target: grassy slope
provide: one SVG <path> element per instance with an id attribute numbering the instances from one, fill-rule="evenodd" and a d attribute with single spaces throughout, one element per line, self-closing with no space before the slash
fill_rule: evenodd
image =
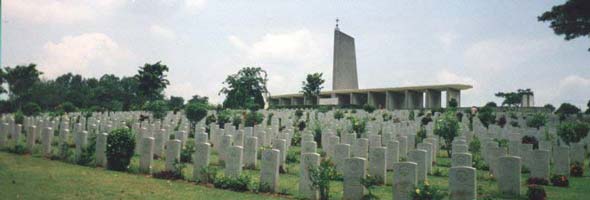
<path id="1" fill-rule="evenodd" d="M 58 161 L 52 161 L 37 157 L 38 154 L 23 156 L 0 152 L 0 199 L 13 199 L 18 196 L 27 199 L 77 199 L 81 198 L 104 199 L 129 199 L 184 198 L 201 199 L 205 198 L 218 199 L 261 199 L 272 197 L 246 193 L 239 193 L 200 186 L 184 181 L 169 181 L 155 179 L 144 175 L 115 172 L 79 166 Z M 580 178 L 570 178 L 570 188 L 546 187 L 549 199 L 582 199 L 590 195 L 590 180 L 587 169 L 586 177 Z M 281 174 L 280 183 L 281 190 L 291 195 L 296 195 L 298 190 L 299 170 L 299 164 L 288 164 L 288 174 Z M 495 198 L 497 191 L 497 182 L 482 179 L 487 173 L 487 171 L 478 170 L 478 193 Z M 392 193 L 391 182 L 392 172 L 388 172 L 387 185 L 377 187 L 374 193 L 382 199 L 391 199 Z M 342 181 L 331 181 L 331 198 L 338 199 L 342 198 Z M 429 176 L 429 181 L 444 190 L 448 189 L 448 177 L 439 177 Z M 244 170 L 244 173 L 250 175 L 257 183 L 259 174 L 258 170 Z M 160 160 L 154 160 L 154 171 L 161 171 L 164 167 L 164 162 Z M 183 172 L 188 178 L 192 177 L 192 166 L 188 165 Z M 217 156 L 213 154 L 211 164 L 220 169 L 219 174 L 224 172 L 217 164 Z M 526 194 L 524 183 L 529 174 L 522 174 L 522 195 Z M 449 165 L 449 158 L 438 158 L 439 163 L 443 165 Z M 131 167 L 136 169 L 138 165 L 138 158 L 134 156 Z M 446 174 L 448 174 L 448 167 L 438 167 Z M 292 147 L 293 151 L 299 147 Z"/>

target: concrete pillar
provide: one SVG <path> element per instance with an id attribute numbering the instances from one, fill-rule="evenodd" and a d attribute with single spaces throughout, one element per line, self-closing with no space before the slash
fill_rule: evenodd
<path id="1" fill-rule="evenodd" d="M 424 107 L 423 102 L 423 92 L 418 91 L 406 90 L 405 93 L 405 103 L 406 109 L 420 109 Z"/>
<path id="2" fill-rule="evenodd" d="M 426 108 L 441 108 L 441 91 L 435 90 L 426 90 L 425 95 L 426 93 Z"/>

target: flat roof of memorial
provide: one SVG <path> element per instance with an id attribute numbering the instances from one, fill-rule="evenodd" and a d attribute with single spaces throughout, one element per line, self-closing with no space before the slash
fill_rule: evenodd
<path id="1" fill-rule="evenodd" d="M 378 93 L 391 92 L 402 92 L 407 90 L 418 91 L 433 90 L 437 90 L 441 91 L 449 89 L 460 90 L 465 90 L 473 88 L 473 86 L 465 84 L 442 84 L 440 85 L 430 85 L 416 86 L 394 87 L 380 88 L 358 89 L 332 90 L 333 91 L 321 91 L 319 95 L 343 94 L 357 93 L 378 92 Z M 270 98 L 286 98 L 299 97 L 303 97 L 303 93 L 295 93 L 292 94 L 271 95 Z"/>

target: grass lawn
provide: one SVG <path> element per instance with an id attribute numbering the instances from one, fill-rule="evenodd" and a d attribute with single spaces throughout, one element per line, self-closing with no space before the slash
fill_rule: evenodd
<path id="1" fill-rule="evenodd" d="M 139 165 L 139 157 L 134 157 L 131 164 L 131 173 L 126 173 L 109 171 L 99 168 L 86 167 L 60 161 L 41 158 L 37 149 L 33 155 L 17 155 L 4 152 L 0 152 L 0 199 L 141 199 L 243 199 L 266 199 L 277 198 L 286 196 L 273 196 L 250 193 L 241 193 L 207 187 L 187 181 L 171 181 L 156 179 L 149 176 L 135 173 Z M 570 188 L 564 188 L 545 186 L 549 199 L 586 199 L 590 194 L 590 178 L 587 170 L 584 178 L 570 178 Z M 287 166 L 287 173 L 280 176 L 280 193 L 288 194 L 287 198 L 297 198 L 299 174 L 299 163 L 292 163 Z M 497 182 L 487 177 L 488 171 L 478 170 L 478 191 L 480 198 L 498 199 L 497 190 Z M 430 183 L 446 191 L 448 187 L 448 166 L 451 161 L 447 158 L 438 158 L 438 166 L 434 166 L 442 171 L 442 176 L 428 176 Z M 391 185 L 392 173 L 388 171 L 387 184 L 375 188 L 373 193 L 382 199 L 392 199 L 392 189 Z M 342 181 L 331 181 L 330 194 L 333 199 L 342 199 Z M 164 170 L 164 160 L 154 160 L 153 172 Z M 258 182 L 259 170 L 244 170 L 244 174 L 250 175 L 254 182 Z M 223 170 L 217 163 L 217 156 L 213 154 L 211 160 L 211 165 L 218 169 L 220 174 Z M 192 178 L 192 165 L 187 165 L 183 172 L 186 178 Z M 522 174 L 522 188 L 523 200 L 527 190 L 525 184 L 528 174 Z M 299 147 L 292 147 L 289 151 L 298 151 Z"/>

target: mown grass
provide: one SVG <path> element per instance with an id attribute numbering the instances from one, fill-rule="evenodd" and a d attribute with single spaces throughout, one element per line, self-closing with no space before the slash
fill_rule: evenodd
<path id="1" fill-rule="evenodd" d="M 39 149 L 35 149 L 33 155 L 17 155 L 4 152 L 0 152 L 0 199 L 187 199 L 261 199 L 284 198 L 298 198 L 299 163 L 292 163 L 287 165 L 287 173 L 280 175 L 280 191 L 287 195 L 280 195 L 257 194 L 251 192 L 243 193 L 221 190 L 189 182 L 192 177 L 192 167 L 189 163 L 183 172 L 187 180 L 171 181 L 156 179 L 144 174 L 134 173 L 140 164 L 137 156 L 132 159 L 131 172 L 124 173 L 105 170 L 101 168 L 86 167 L 55 160 L 54 161 L 43 158 L 39 155 Z M 590 195 L 590 178 L 587 167 L 585 176 L 580 178 L 570 178 L 570 187 L 564 188 L 545 186 L 549 199 L 584 199 Z M 478 170 L 478 191 L 480 198 L 498 199 L 497 190 L 497 182 L 489 178 L 487 171 Z M 448 168 L 450 160 L 442 155 L 437 160 L 439 164 L 434 166 L 442 171 L 443 176 L 428 176 L 429 182 L 444 191 L 448 189 Z M 387 184 L 375 188 L 373 193 L 382 199 L 392 199 L 392 172 L 388 172 Z M 342 199 L 342 181 L 331 181 L 330 198 L 337 199 Z M 244 174 L 250 175 L 255 183 L 259 181 L 259 170 L 244 170 Z M 218 165 L 217 156 L 213 153 L 210 164 L 222 174 L 224 169 Z M 164 160 L 154 160 L 153 173 L 164 169 Z M 522 174 L 522 200 L 527 190 L 525 183 L 528 174 Z M 289 151 L 297 151 L 299 147 L 292 147 Z"/>

